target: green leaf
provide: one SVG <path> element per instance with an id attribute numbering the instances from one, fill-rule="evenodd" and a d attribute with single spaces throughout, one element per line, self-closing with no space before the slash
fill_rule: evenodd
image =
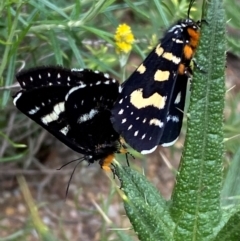
<path id="1" fill-rule="evenodd" d="M 10 84 L 14 78 L 15 69 L 16 61 L 16 57 L 17 53 L 15 52 L 13 52 L 12 55 L 10 55 L 8 63 L 7 71 L 7 75 L 5 81 L 5 86 L 11 85 Z M 10 96 L 10 92 L 9 90 L 5 90 L 2 97 L 2 107 L 4 107 L 7 103 Z"/>
<path id="2" fill-rule="evenodd" d="M 66 37 L 68 38 L 68 42 L 70 47 L 76 58 L 78 65 L 82 67 L 80 68 L 85 68 L 85 64 L 80 52 L 79 51 L 79 50 L 76 44 L 75 40 L 71 35 L 71 33 L 67 32 Z"/>
<path id="3" fill-rule="evenodd" d="M 223 226 L 218 234 L 214 240 L 215 241 L 238 241 L 240 237 L 240 207 L 236 208 L 238 209 L 227 209 L 223 214 L 223 220 L 227 221 Z"/>
<path id="4" fill-rule="evenodd" d="M 116 167 L 116 173 L 119 178 L 121 182 L 121 188 L 124 193 L 123 197 L 125 210 L 132 224 L 135 231 L 138 235 L 139 239 L 143 241 L 168 240 L 172 240 L 171 238 L 173 234 L 174 223 L 173 223 L 169 214 L 168 209 L 166 202 L 160 195 L 158 191 L 152 184 L 148 182 L 144 176 L 140 174 L 128 167 Z"/>
<path id="5" fill-rule="evenodd" d="M 14 155 L 7 157 L 1 157 L 0 159 L 0 163 L 9 162 L 16 161 L 21 159 L 26 155 L 27 151 L 26 151 L 24 152 L 23 152 L 19 154 Z"/>
<path id="6" fill-rule="evenodd" d="M 190 105 L 188 113 L 189 118 L 184 152 L 183 153 L 180 168 L 172 198 L 171 213 L 173 219 L 178 225 L 174 234 L 174 240 L 208 240 L 212 233 L 213 228 L 219 224 L 221 218 L 220 201 L 220 192 L 222 181 L 222 159 L 224 150 L 223 145 L 223 116 L 225 85 L 225 43 L 225 16 L 221 0 L 212 0 L 209 4 L 207 15 L 202 18 L 207 22 L 202 24 L 200 43 L 196 55 L 196 62 L 202 67 L 204 72 L 196 68 L 194 74 L 194 79 L 192 80 Z"/>
<path id="7" fill-rule="evenodd" d="M 62 53 L 61 48 L 59 44 L 59 40 L 56 38 L 56 34 L 53 30 L 49 30 L 49 37 L 53 50 L 56 61 L 57 64 L 62 66 L 63 65 L 63 61 L 61 51 Z"/>
<path id="8" fill-rule="evenodd" d="M 100 38 L 100 39 L 104 39 L 107 42 L 113 45 L 114 45 L 114 43 L 112 39 L 110 38 L 113 38 L 113 34 L 110 33 L 105 31 L 100 30 L 94 27 L 90 27 L 85 25 L 86 26 L 81 26 L 82 29 L 83 27 L 83 29 L 88 31 L 94 34 Z"/>
<path id="9" fill-rule="evenodd" d="M 45 0 L 41 0 L 40 5 L 38 2 L 34 1 L 30 0 L 32 1 L 29 1 L 29 4 L 33 5 L 34 7 L 38 9 L 41 13 L 44 12 L 47 14 L 47 9 L 45 9 L 45 7 L 49 8 L 60 15 L 61 16 L 65 18 L 66 19 L 70 20 L 69 16 L 60 8 L 56 5 L 52 3 L 49 1 Z"/>
<path id="10" fill-rule="evenodd" d="M 118 241 L 133 241 L 136 239 L 131 238 L 131 236 L 122 231 L 118 230 L 115 230 L 117 237 L 119 238 Z"/>
<path id="11" fill-rule="evenodd" d="M 240 180 L 240 162 L 239 164 L 240 156 L 240 149 L 239 147 L 233 158 L 229 169 L 226 177 L 224 183 L 223 189 L 221 195 L 222 199 L 222 203 L 223 207 L 225 205 L 235 204 L 239 204 L 240 200 L 240 184 L 239 186 Z"/>

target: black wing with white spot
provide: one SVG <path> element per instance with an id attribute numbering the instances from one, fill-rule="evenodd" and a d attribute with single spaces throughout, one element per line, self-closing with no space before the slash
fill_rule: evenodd
<path id="1" fill-rule="evenodd" d="M 22 88 L 22 89 L 13 96 L 13 103 L 19 110 L 44 128 L 73 150 L 80 153 L 87 155 L 90 162 L 103 158 L 109 154 L 117 151 L 115 143 L 120 137 L 113 128 L 110 119 L 110 110 L 118 95 L 119 85 L 117 81 L 113 79 L 107 74 L 96 72 L 89 70 L 70 70 L 59 67 L 40 67 L 18 73 L 16 77 Z"/>
<path id="2" fill-rule="evenodd" d="M 186 96 L 188 77 L 187 75 L 178 75 L 175 85 L 175 87 L 172 96 L 169 108 L 169 111 L 167 115 L 165 127 L 162 136 L 160 140 L 159 145 L 166 147 L 170 146 L 175 143 L 179 136 L 181 130 L 184 113 L 185 100 Z"/>
<path id="3" fill-rule="evenodd" d="M 181 128 L 182 118 L 182 114 L 175 115 L 175 102 L 174 98 L 180 98 L 179 103 L 184 103 L 183 97 L 185 94 L 186 83 L 180 83 L 176 85 L 178 74 L 178 69 L 181 64 L 184 46 L 186 43 L 185 34 L 181 25 L 174 25 L 166 34 L 157 46 L 147 57 L 131 76 L 122 84 L 122 91 L 112 111 L 112 122 L 117 132 L 122 135 L 126 142 L 135 149 L 143 154 L 151 153 L 156 149 L 159 144 L 164 144 L 166 139 L 169 143 L 175 140 L 178 135 Z M 167 116 L 173 118 L 167 122 Z M 171 124 L 179 126 L 172 128 Z M 170 133 L 166 127 L 167 126 L 171 129 Z M 177 93 L 182 91 L 182 95 Z M 174 130 L 176 129 L 178 133 Z"/>

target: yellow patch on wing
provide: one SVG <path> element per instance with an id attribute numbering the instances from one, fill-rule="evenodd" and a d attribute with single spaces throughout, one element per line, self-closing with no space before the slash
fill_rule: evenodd
<path id="1" fill-rule="evenodd" d="M 167 71 L 158 70 L 155 72 L 154 79 L 156 81 L 167 81 L 169 79 L 170 73 L 171 72 Z"/>
<path id="2" fill-rule="evenodd" d="M 134 91 L 133 91 L 130 96 L 130 100 L 131 104 L 137 108 L 138 109 L 144 108 L 148 106 L 153 106 L 159 109 L 163 109 L 165 105 L 167 96 L 161 96 L 160 94 L 156 93 L 146 98 L 143 97 L 143 89 L 138 89 Z"/>
<path id="3" fill-rule="evenodd" d="M 181 60 L 181 58 L 174 55 L 170 52 L 166 52 L 164 53 L 163 53 L 162 57 L 170 61 L 171 61 L 176 64 L 179 64 Z"/>
<path id="4" fill-rule="evenodd" d="M 163 54 L 164 50 L 161 46 L 162 45 L 158 44 L 155 50 L 155 53 L 159 56 L 161 56 Z"/>
<path id="5" fill-rule="evenodd" d="M 146 67 L 142 64 L 138 67 L 137 72 L 140 72 L 138 73 L 142 74 L 146 71 Z"/>

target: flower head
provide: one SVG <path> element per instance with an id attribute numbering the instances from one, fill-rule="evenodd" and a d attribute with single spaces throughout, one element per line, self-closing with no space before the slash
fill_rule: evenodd
<path id="1" fill-rule="evenodd" d="M 116 30 L 116 32 L 114 37 L 116 44 L 116 49 L 117 53 L 123 52 L 126 53 L 130 52 L 132 48 L 132 45 L 135 40 L 134 41 L 134 36 L 132 33 L 130 26 L 129 26 L 126 24 L 120 24 Z"/>

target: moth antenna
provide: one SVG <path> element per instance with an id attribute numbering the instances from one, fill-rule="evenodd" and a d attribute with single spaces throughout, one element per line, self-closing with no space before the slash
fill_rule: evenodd
<path id="1" fill-rule="evenodd" d="M 55 170 L 60 170 L 66 166 L 76 161 L 80 160 L 80 162 L 84 160 L 84 157 L 80 157 L 82 158 L 78 158 L 74 160 L 70 161 L 67 163 L 61 166 L 61 167 L 57 169 Z"/>
<path id="2" fill-rule="evenodd" d="M 80 163 L 85 159 L 83 159 L 79 160 L 79 161 L 75 166 L 73 170 L 69 179 L 66 191 L 65 196 L 65 201 L 66 199 L 68 194 L 69 186 L 70 188 L 70 183 L 72 179 L 76 169 L 79 164 Z M 75 159 L 74 161 L 76 161 Z"/>

